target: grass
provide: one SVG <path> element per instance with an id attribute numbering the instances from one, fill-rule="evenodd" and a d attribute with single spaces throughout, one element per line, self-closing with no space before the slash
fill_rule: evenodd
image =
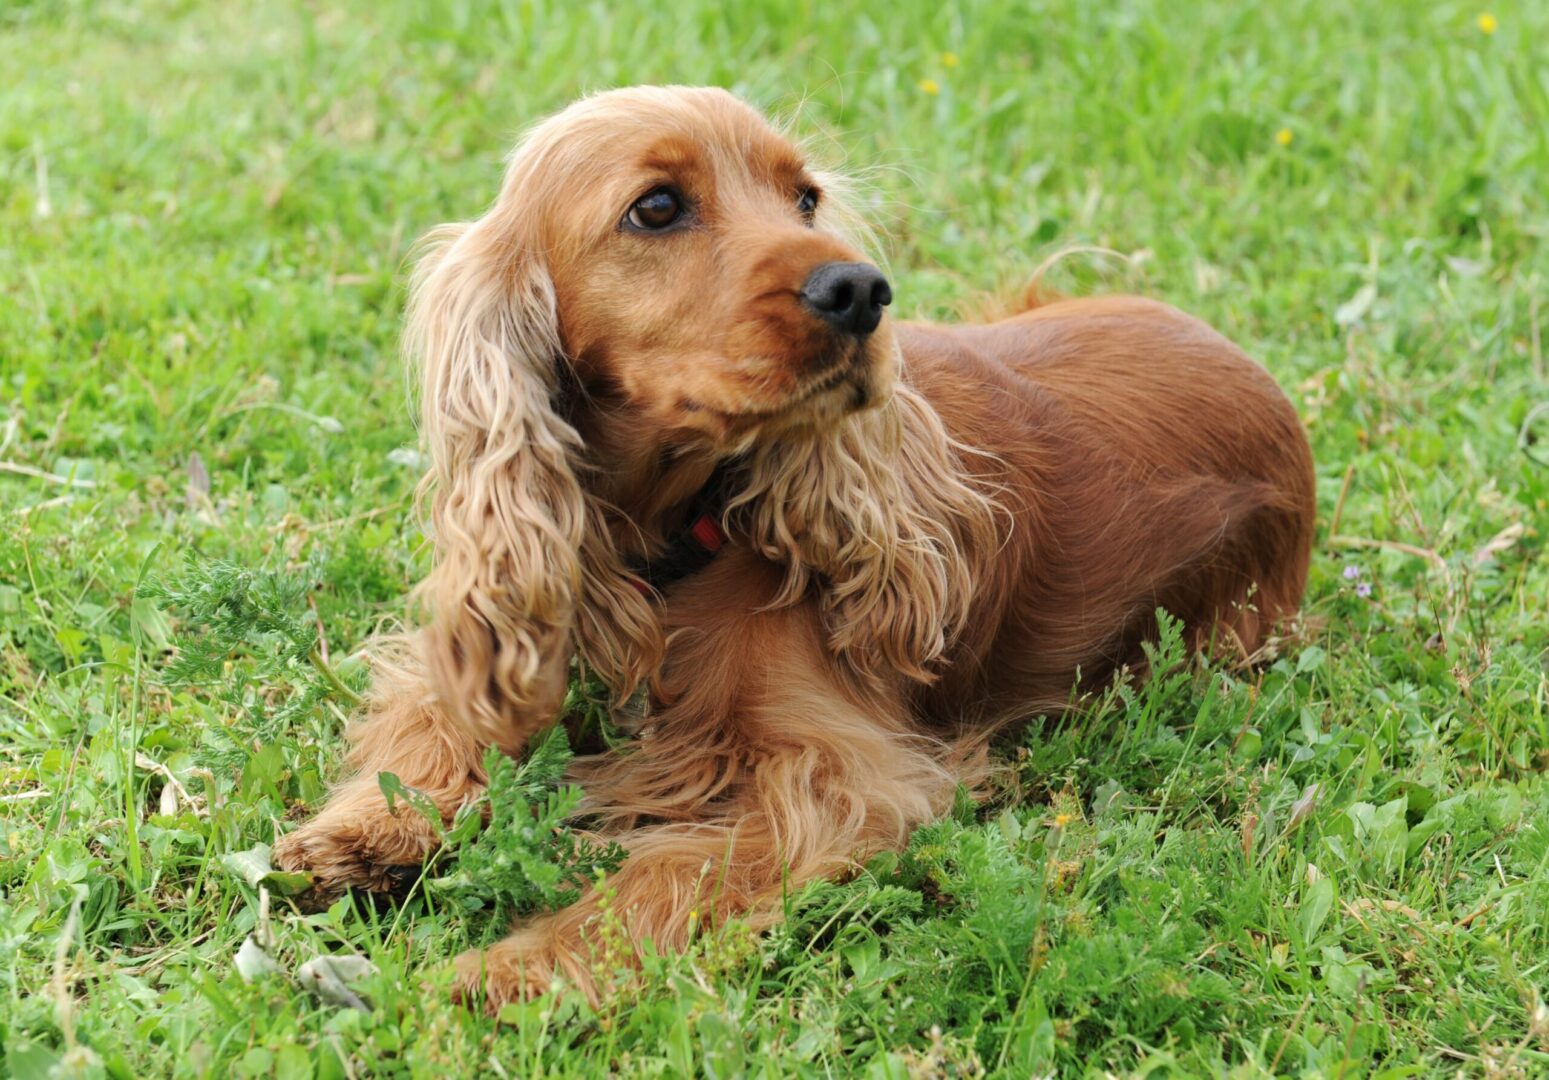
<path id="1" fill-rule="evenodd" d="M 1549 633 L 1549 451 L 1544 336 L 1549 276 L 1549 6 L 1502 1 L 1485 21 L 1473 3 L 1001 2 L 583 4 L 7 0 L 0 16 L 0 516 L 0 1074 L 41 1076 L 867 1075 L 1543 1075 L 1549 1068 Z M 1067 258 L 1054 277 L 1066 292 L 1137 290 L 1200 313 L 1265 361 L 1302 410 L 1318 458 L 1321 528 L 1307 606 L 1321 627 L 1301 648 L 1254 675 L 1187 667 L 1065 726 L 1038 718 L 1005 750 L 1014 782 L 990 804 L 964 806 L 856 879 L 792 895 L 786 926 L 759 939 L 724 927 L 649 969 L 646 991 L 595 1014 L 571 999 L 509 1009 L 503 1027 L 447 1004 L 445 957 L 500 930 L 488 895 L 428 887 L 399 908 L 342 905 L 307 918 L 231 860 L 319 801 L 337 766 L 354 648 L 402 612 L 406 590 L 426 568 L 409 502 L 417 468 L 396 342 L 406 248 L 428 225 L 478 212 L 520 125 L 589 88 L 644 81 L 716 82 L 789 114 L 871 183 L 901 310 L 941 318 L 1070 244 L 1101 244 L 1131 259 Z M 277 622 L 214 658 L 215 677 L 180 681 L 167 644 L 203 631 L 189 593 L 222 560 L 254 571 Z M 351 1009 L 311 992 L 295 975 L 304 960 L 355 952 L 375 962 Z M 279 973 L 243 982 L 235 955 L 250 933 L 267 939 Z"/>

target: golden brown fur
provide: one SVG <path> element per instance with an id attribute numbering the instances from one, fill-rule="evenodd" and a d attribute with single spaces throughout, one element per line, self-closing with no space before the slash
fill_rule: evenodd
<path id="1" fill-rule="evenodd" d="M 963 750 L 994 724 L 1062 705 L 1077 682 L 1094 686 L 1139 663 L 1159 605 L 1184 619 L 1197 645 L 1251 656 L 1301 600 L 1313 524 L 1311 456 L 1293 410 L 1266 372 L 1208 327 L 1164 305 L 1131 298 L 1055 301 L 984 326 L 879 325 L 868 334 L 836 333 L 800 299 L 816 266 L 858 262 L 835 184 L 750 108 L 718 89 L 640 88 L 587 98 L 535 128 L 513 155 L 498 200 L 479 221 L 438 229 L 414 283 L 407 342 L 420 367 L 435 566 L 420 592 L 430 614 L 406 658 L 385 664 L 364 718 L 350 729 L 354 773 L 319 816 L 279 842 L 280 863 L 313 868 L 323 891 L 390 888 L 393 867 L 422 860 L 431 838 L 414 814 L 389 815 L 374 780 L 382 769 L 431 794 L 447 816 L 480 791 L 483 747 L 518 753 L 557 713 L 574 654 L 624 696 L 648 682 L 652 712 L 631 748 L 577 763 L 597 831 L 623 843 L 630 858 L 607 885 L 634 941 L 681 947 L 695 918 L 771 922 L 782 889 L 848 869 L 942 811 L 968 770 Z M 458 958 L 459 989 L 492 1005 L 547 988 L 556 973 L 593 995 L 594 894 L 558 914 L 532 919 L 494 949 Z M 626 566 L 660 552 L 718 465 L 728 476 L 727 546 L 707 568 L 649 596 Z M 647 236 L 629 226 L 634 201 L 666 184 L 683 196 L 685 227 Z M 796 197 L 821 188 L 816 216 L 805 221 Z"/>

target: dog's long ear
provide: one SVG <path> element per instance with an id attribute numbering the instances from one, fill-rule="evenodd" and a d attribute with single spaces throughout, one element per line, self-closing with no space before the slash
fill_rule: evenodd
<path id="1" fill-rule="evenodd" d="M 575 646 L 625 694 L 659 653 L 659 631 L 648 603 L 628 584 L 600 508 L 582 487 L 581 437 L 556 407 L 563 359 L 552 280 L 533 244 L 522 240 L 517 223 L 498 209 L 471 225 L 446 225 L 431 234 L 412 286 L 405 343 L 421 370 L 421 423 L 433 466 L 426 480 L 434 545 L 434 567 L 419 591 L 431 616 L 422 639 L 430 682 L 442 701 L 476 736 L 511 752 L 520 751 L 534 732 L 556 719 L 568 680 L 568 660 Z"/>
<path id="2" fill-rule="evenodd" d="M 787 440 L 755 450 L 748 467 L 747 486 L 729 511 L 764 554 L 788 568 L 782 600 L 793 601 L 817 588 L 832 649 L 861 673 L 879 677 L 891 670 L 926 683 L 967 617 L 981 570 L 1002 542 L 1004 518 L 983 480 L 969 474 L 964 458 L 974 453 L 952 441 L 929 402 L 902 382 L 886 403 L 808 439 Z"/>
<path id="3" fill-rule="evenodd" d="M 831 649 L 862 675 L 879 678 L 895 672 L 922 683 L 935 680 L 941 659 L 964 626 L 981 573 L 1002 543 L 1010 521 L 993 496 L 998 486 L 986 478 L 1001 467 L 987 455 L 954 442 L 930 403 L 909 385 L 899 357 L 897 381 L 885 401 L 811 437 L 774 440 L 754 448 L 746 462 L 744 487 L 728 509 L 734 525 L 769 558 L 787 567 L 780 602 L 793 602 L 815 591 L 822 607 Z M 824 195 L 818 226 L 874 258 L 879 256 L 876 232 L 857 208 L 856 181 L 839 171 L 817 172 Z M 810 155 L 821 158 L 821 148 L 813 144 Z"/>

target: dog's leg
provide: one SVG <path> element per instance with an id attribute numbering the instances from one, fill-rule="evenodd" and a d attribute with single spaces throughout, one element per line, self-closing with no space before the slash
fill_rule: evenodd
<path id="1" fill-rule="evenodd" d="M 777 921 L 782 893 L 818 877 L 841 875 L 878 850 L 901 847 L 912 829 L 948 807 L 958 778 L 945 747 L 911 732 L 900 692 L 862 686 L 839 672 L 824 646 L 815 610 L 805 606 L 716 617 L 702 611 L 697 633 L 673 647 L 665 680 L 669 702 L 637 745 L 618 755 L 580 762 L 576 771 L 602 828 L 629 851 L 621 870 L 570 908 L 532 920 L 492 948 L 457 958 L 457 995 L 495 1010 L 503 1003 L 543 992 L 557 975 L 595 999 L 609 966 L 632 964 L 646 938 L 663 950 L 681 949 L 696 928 L 737 917 L 758 929 Z"/>
<path id="2" fill-rule="evenodd" d="M 483 786 L 482 747 L 435 704 L 416 664 L 388 661 L 378 665 L 363 717 L 352 723 L 346 735 L 351 745 L 348 762 L 353 775 L 336 787 L 321 812 L 302 826 L 279 839 L 273 852 L 276 865 L 288 870 L 312 870 L 314 877 L 313 901 L 325 901 L 351 888 L 393 892 L 409 881 L 438 841 L 434 828 L 419 812 L 399 799 L 390 811 L 379 784 L 379 773 L 388 772 L 430 797 L 447 822 L 464 802 L 476 798 Z"/>

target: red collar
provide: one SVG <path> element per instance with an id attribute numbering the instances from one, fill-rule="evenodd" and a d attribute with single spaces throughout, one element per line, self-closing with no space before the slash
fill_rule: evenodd
<path id="1" fill-rule="evenodd" d="M 671 585 L 706 568 L 730 538 L 720 522 L 724 511 L 723 473 L 718 469 L 702 491 L 695 497 L 684 527 L 671 537 L 665 550 L 654 558 L 634 560 L 629 567 L 634 576 L 634 584 L 642 593 L 663 592 Z"/>

